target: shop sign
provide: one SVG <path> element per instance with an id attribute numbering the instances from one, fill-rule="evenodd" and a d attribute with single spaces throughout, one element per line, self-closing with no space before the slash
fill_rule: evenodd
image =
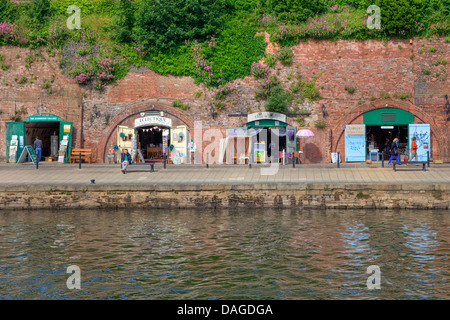
<path id="1" fill-rule="evenodd" d="M 249 113 L 247 122 L 249 122 L 266 119 L 271 120 L 286 122 L 286 115 L 284 114 L 273 112 L 259 112 L 257 113 L 250 114 Z"/>
<path id="2" fill-rule="evenodd" d="M 60 118 L 56 116 L 40 115 L 36 115 L 34 116 L 30 116 L 26 119 L 24 120 L 27 121 L 31 122 L 38 121 L 58 121 L 62 120 Z"/>
<path id="3" fill-rule="evenodd" d="M 135 119 L 135 127 L 139 127 L 153 125 L 169 127 L 173 126 L 172 125 L 172 119 L 166 117 L 156 116 L 145 116 L 147 117 L 143 117 Z"/>
<path id="4" fill-rule="evenodd" d="M 365 125 L 347 125 L 346 128 L 346 135 L 365 135 Z"/>

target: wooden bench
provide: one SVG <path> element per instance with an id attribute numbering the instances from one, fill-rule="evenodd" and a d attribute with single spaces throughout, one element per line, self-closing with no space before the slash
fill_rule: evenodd
<path id="1" fill-rule="evenodd" d="M 90 149 L 73 149 L 70 156 L 70 163 L 74 163 L 78 160 L 80 159 L 80 152 L 81 154 L 81 159 L 86 161 L 90 164 L 92 160 L 92 150 Z"/>
<path id="2" fill-rule="evenodd" d="M 420 164 L 422 165 L 422 170 L 425 171 L 426 171 L 426 166 L 428 162 L 426 161 L 402 161 L 398 162 L 391 162 L 393 163 L 393 167 L 394 171 L 397 171 L 397 169 L 396 165 L 411 164 L 411 165 Z M 411 167 L 412 166 L 406 166 L 406 168 L 410 169 L 414 169 L 415 166 Z M 420 165 L 418 168 L 420 169 Z"/>

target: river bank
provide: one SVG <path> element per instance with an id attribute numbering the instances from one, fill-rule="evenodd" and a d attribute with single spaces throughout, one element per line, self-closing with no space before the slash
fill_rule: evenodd
<path id="1" fill-rule="evenodd" d="M 146 166 L 134 167 L 124 176 L 116 166 L 85 165 L 80 171 L 77 166 L 69 165 L 59 166 L 44 164 L 37 170 L 32 166 L 5 165 L 0 167 L 0 209 L 113 209 L 150 207 L 159 209 L 176 208 L 216 209 L 225 208 L 257 208 L 356 209 L 450 209 L 450 167 L 429 167 L 426 172 L 418 170 L 404 170 L 395 172 L 390 168 L 375 168 L 351 166 L 337 168 L 329 166 L 301 166 L 296 168 L 281 166 L 269 175 L 262 173 L 263 167 L 250 169 L 244 166 L 203 168 L 199 166 L 171 167 L 165 169 L 156 166 L 155 172 L 150 172 Z"/>

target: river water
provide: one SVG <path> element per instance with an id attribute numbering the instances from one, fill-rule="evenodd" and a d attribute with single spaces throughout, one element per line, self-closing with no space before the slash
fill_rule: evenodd
<path id="1" fill-rule="evenodd" d="M 87 211 L 0 211 L 0 299 L 450 299 L 449 257 L 450 253 L 450 216 L 448 211 L 354 211 L 344 210 L 322 211 L 268 210 L 226 211 L 187 210 L 167 211 L 159 210 Z M 72 274 L 67 273 L 67 268 L 73 265 L 78 266 L 81 274 L 81 289 L 68 289 L 67 281 Z M 367 279 L 377 274 L 367 273 L 368 266 L 378 266 L 380 278 L 371 282 L 380 284 L 380 289 L 369 290 Z"/>

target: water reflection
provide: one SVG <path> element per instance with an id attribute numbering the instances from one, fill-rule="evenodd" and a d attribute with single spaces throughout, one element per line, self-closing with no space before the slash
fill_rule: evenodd
<path id="1" fill-rule="evenodd" d="M 450 219 L 447 212 L 400 211 L 296 211 L 292 210 L 238 211 L 129 211 L 0 212 L 0 299 L 296 299 L 449 299 L 448 288 L 449 275 L 448 270 Z M 66 267 L 76 264 L 82 271 L 81 290 L 69 290 L 66 286 Z M 379 265 L 382 277 L 381 290 L 371 291 L 366 288 L 367 268 L 371 265 Z"/>

